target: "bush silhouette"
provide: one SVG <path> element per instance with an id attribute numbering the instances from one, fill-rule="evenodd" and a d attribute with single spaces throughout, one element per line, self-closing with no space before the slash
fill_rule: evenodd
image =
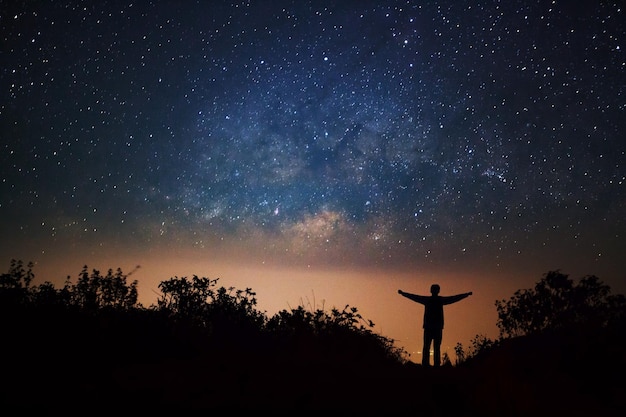
<path id="1" fill-rule="evenodd" d="M 471 348 L 467 352 L 459 342 L 455 347 L 457 365 L 477 356 L 487 354 L 508 339 L 556 332 L 586 335 L 597 335 L 598 331 L 619 332 L 626 330 L 626 298 L 621 294 L 611 294 L 611 288 L 594 275 L 585 276 L 576 283 L 560 270 L 546 272 L 543 277 L 533 288 L 517 290 L 509 300 L 495 300 L 498 315 L 497 326 L 500 332 L 498 340 L 493 340 L 483 335 L 476 335 L 471 341 Z"/>
<path id="2" fill-rule="evenodd" d="M 301 305 L 296 308 L 280 311 L 268 320 L 266 328 L 283 345 L 287 345 L 294 353 L 303 352 L 315 352 L 319 355 L 349 361 L 360 361 L 365 360 L 386 362 L 403 363 L 406 352 L 402 349 L 395 346 L 393 340 L 373 332 L 374 323 L 363 318 L 356 307 L 346 306 L 342 309 L 332 308 L 329 312 L 322 308 L 308 310 Z"/>
<path id="3" fill-rule="evenodd" d="M 32 269 L 34 263 L 30 262 L 24 267 L 23 261 L 12 259 L 10 265 L 8 273 L 0 275 L 0 294 L 4 305 L 10 304 L 14 305 L 51 306 L 75 307 L 82 310 L 110 309 L 125 310 L 138 307 L 137 301 L 138 297 L 137 280 L 127 283 L 127 275 L 119 268 L 114 272 L 110 268 L 105 276 L 95 269 L 90 274 L 87 266 L 83 267 L 76 284 L 72 283 L 69 275 L 62 289 L 56 289 L 52 283 L 47 281 L 37 286 L 31 287 L 30 285 L 35 276 Z"/>
<path id="4" fill-rule="evenodd" d="M 138 292 L 137 291 L 137 281 L 135 280 L 128 284 L 127 277 L 119 267 L 114 274 L 113 269 L 109 269 L 106 275 L 101 275 L 99 271 L 94 268 L 90 274 L 87 266 L 84 266 L 79 276 L 78 282 L 72 287 L 69 276 L 66 287 L 71 295 L 71 304 L 86 310 L 90 310 L 107 308 L 121 310 L 126 310 L 137 307 Z"/>
<path id="5" fill-rule="evenodd" d="M 503 300 L 496 301 L 498 316 L 497 325 L 503 338 L 535 334 L 551 330 L 574 328 L 604 328 L 624 323 L 626 316 L 626 298 L 621 294 L 611 295 L 609 286 L 603 283 L 595 276 L 584 276 L 577 285 L 566 275 L 557 270 L 546 273 L 543 279 L 538 282 L 533 289 L 519 290 L 507 301 Z"/>
<path id="6" fill-rule="evenodd" d="M 626 387 L 621 377 L 626 368 L 623 295 L 610 295 L 610 288 L 591 275 L 576 285 L 559 271 L 549 272 L 533 289 L 517 291 L 509 301 L 496 301 L 501 338 L 496 342 L 477 334 L 468 353 L 457 343 L 455 367 L 446 354 L 442 368 L 433 371 L 407 361 L 405 351 L 396 347 L 393 340 L 373 332 L 374 323 L 363 318 L 356 307 L 318 309 L 299 307 L 282 310 L 270 317 L 257 309 L 256 294 L 249 288 L 242 290 L 218 286 L 219 279 L 174 277 L 160 283 L 157 303 L 146 308 L 137 302 L 137 284 L 119 269 L 102 274 L 84 266 L 75 284 L 69 277 L 60 290 L 48 281 L 34 286 L 32 264 L 12 260 L 8 272 L 0 276 L 0 357 L 3 373 L 0 402 L 6 408 L 67 411 L 69 406 L 84 410 L 118 412 L 228 413 L 239 411 L 332 411 L 358 415 L 405 415 L 409 413 L 427 416 L 468 415 L 492 416 L 509 415 L 624 415 L 626 408 L 620 399 Z M 598 358 L 611 362 L 610 368 L 597 367 Z"/>
<path id="7" fill-rule="evenodd" d="M 33 266 L 31 261 L 24 267 L 23 261 L 12 259 L 7 273 L 0 275 L 0 305 L 7 307 L 14 307 L 30 303 L 30 283 L 34 278 L 34 274 L 32 270 Z"/>

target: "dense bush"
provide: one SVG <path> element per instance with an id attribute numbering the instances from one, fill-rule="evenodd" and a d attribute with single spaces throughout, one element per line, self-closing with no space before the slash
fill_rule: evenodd
<path id="1" fill-rule="evenodd" d="M 115 272 L 110 268 L 105 276 L 95 269 L 90 273 L 87 266 L 83 268 L 75 285 L 68 276 L 63 288 L 57 290 L 52 283 L 48 281 L 36 286 L 30 286 L 35 276 L 32 270 L 33 266 L 32 261 L 25 266 L 21 260 L 11 260 L 8 273 L 0 275 L 0 295 L 3 305 L 16 305 L 37 307 L 52 306 L 75 307 L 84 311 L 102 309 L 127 310 L 138 306 L 137 280 L 127 283 L 127 275 L 118 268 Z"/>
<path id="2" fill-rule="evenodd" d="M 322 354 L 326 353 L 337 356 L 341 356 L 344 360 L 358 361 L 364 359 L 401 363 L 405 361 L 406 352 L 402 349 L 394 346 L 393 340 L 380 335 L 373 332 L 374 323 L 363 318 L 356 307 L 346 306 L 342 309 L 333 308 L 329 311 L 323 309 L 309 310 L 302 306 L 288 310 L 282 310 L 268 320 L 266 328 L 278 341 L 289 344 L 292 350 L 296 352 L 300 349 L 312 350 Z"/>
<path id="3" fill-rule="evenodd" d="M 440 370 L 418 366 L 405 359 L 407 353 L 395 347 L 393 340 L 373 332 L 373 322 L 364 319 L 355 307 L 310 310 L 302 306 L 279 312 L 270 317 L 256 309 L 256 295 L 252 290 L 218 287 L 218 279 L 175 277 L 161 283 L 158 302 L 146 308 L 137 303 L 136 281 L 128 282 L 128 273 L 110 270 L 105 274 L 84 267 L 74 284 L 69 277 L 60 290 L 49 282 L 34 286 L 32 265 L 12 260 L 8 273 L 0 275 L 0 356 L 2 368 L 0 408 L 66 413 L 71 407 L 82 412 L 132 413 L 231 414 L 241 411 L 344 412 L 353 415 L 535 415 L 624 415 L 623 397 L 626 367 L 623 296 L 611 296 L 608 287 L 594 277 L 585 277 L 577 286 L 560 273 L 550 273 L 531 290 L 520 290 L 508 301 L 496 302 L 502 334 L 497 342 L 477 334 L 466 353 L 460 343 L 455 348 L 457 368 L 446 354 Z"/>
<path id="4" fill-rule="evenodd" d="M 500 300 L 495 302 L 498 314 L 497 325 L 503 338 L 535 334 L 555 329 L 608 328 L 624 322 L 626 315 L 626 298 L 621 294 L 611 295 L 609 286 L 603 283 L 595 276 L 585 276 L 577 284 L 565 274 L 557 270 L 546 273 L 543 279 L 538 282 L 533 289 L 517 290 L 509 300 Z"/>
<path id="5" fill-rule="evenodd" d="M 63 288 L 57 289 L 48 281 L 36 286 L 30 286 L 34 276 L 31 262 L 25 266 L 22 261 L 12 260 L 8 273 L 0 276 L 0 298 L 5 309 L 21 306 L 23 315 L 43 312 L 52 320 L 51 312 L 71 311 L 83 317 L 98 317 L 98 321 L 89 323 L 94 326 L 107 325 L 107 336 L 114 326 L 121 331 L 140 333 L 147 340 L 159 340 L 159 346 L 166 346 L 169 353 L 188 350 L 188 354 L 217 349 L 241 352 L 278 351 L 285 353 L 285 349 L 293 349 L 290 354 L 321 352 L 325 357 L 366 358 L 371 361 L 404 361 L 404 351 L 394 346 L 393 340 L 372 332 L 374 324 L 361 316 L 355 307 L 346 306 L 342 309 L 308 311 L 302 306 L 295 309 L 281 311 L 270 317 L 257 309 L 256 293 L 249 288 L 242 290 L 217 286 L 219 280 L 202 277 L 173 277 L 159 284 L 160 293 L 156 304 L 145 308 L 137 303 L 137 281 L 127 282 L 128 275 L 118 268 L 115 272 L 110 268 L 105 276 L 95 269 L 90 272 L 87 266 L 83 267 L 75 284 L 68 276 Z M 126 338 L 141 343 L 132 334 Z M 88 333 L 100 331 L 91 329 Z"/>
<path id="6" fill-rule="evenodd" d="M 477 335 L 472 339 L 470 348 L 466 351 L 459 342 L 455 347 L 456 359 L 457 364 L 486 353 L 499 346 L 507 339 L 538 335 L 557 332 L 583 335 L 596 334 L 600 331 L 613 332 L 626 332 L 626 298 L 621 294 L 612 294 L 609 286 L 600 281 L 598 277 L 591 275 L 582 277 L 577 284 L 567 275 L 557 270 L 547 272 L 542 279 L 535 284 L 534 288 L 517 290 L 509 300 L 495 300 L 498 316 L 497 325 L 500 332 L 499 339 L 493 340 L 483 335 Z"/>

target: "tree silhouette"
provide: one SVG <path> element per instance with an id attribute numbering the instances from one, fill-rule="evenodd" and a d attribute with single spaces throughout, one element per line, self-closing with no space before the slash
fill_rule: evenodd
<path id="1" fill-rule="evenodd" d="M 124 310 L 136 307 L 138 296 L 137 286 L 138 282 L 135 280 L 128 284 L 127 277 L 119 267 L 114 274 L 112 269 L 108 270 L 106 275 L 103 276 L 98 270 L 93 269 L 90 275 L 88 268 L 85 264 L 80 274 L 76 285 L 71 286 L 69 276 L 66 284 L 66 288 L 71 294 L 71 303 L 83 309 L 90 310 L 108 308 Z"/>
<path id="2" fill-rule="evenodd" d="M 30 291 L 30 283 L 34 278 L 34 274 L 32 271 L 33 263 L 29 262 L 25 269 L 23 261 L 12 259 L 10 265 L 8 272 L 0 275 L 0 304 L 5 307 L 28 304 L 30 301 L 29 297 Z"/>
<path id="3" fill-rule="evenodd" d="M 215 294 L 215 289 L 218 279 L 211 279 L 194 275 L 191 279 L 176 276 L 160 283 L 158 287 L 162 292 L 157 301 L 157 309 L 170 314 L 175 317 L 195 318 L 200 319 L 204 316 L 208 304 Z"/>
<path id="4" fill-rule="evenodd" d="M 577 284 L 567 275 L 555 270 L 544 274 L 544 278 L 537 283 L 533 289 L 517 290 L 509 300 L 499 300 L 495 302 L 498 315 L 497 325 L 502 338 L 536 334 L 549 330 L 571 328 L 605 328 L 624 321 L 626 308 L 626 299 L 622 294 L 611 295 L 609 286 L 603 283 L 595 276 L 591 275 L 583 277 Z"/>
<path id="5" fill-rule="evenodd" d="M 502 334 L 510 337 L 493 342 L 482 335 L 475 338 L 467 355 L 459 342 L 455 348 L 457 370 L 445 354 L 446 369 L 433 373 L 405 360 L 406 352 L 395 346 L 393 340 L 373 332 L 373 323 L 363 318 L 356 307 L 322 309 L 300 307 L 281 311 L 270 318 L 256 309 L 256 294 L 250 289 L 217 287 L 218 279 L 174 277 L 160 284 L 161 295 L 156 306 L 145 308 L 136 302 L 136 282 L 126 283 L 127 274 L 110 270 L 104 275 L 85 266 L 74 285 L 69 278 L 58 291 L 49 281 L 33 286 L 32 265 L 12 260 L 8 273 L 0 275 L 0 359 L 4 378 L 0 401 L 7 409 L 63 410 L 73 406 L 110 412 L 138 410 L 192 414 L 303 410 L 346 412 L 351 415 L 403 415 L 416 412 L 421 415 L 554 415 L 559 414 L 604 416 L 625 415 L 623 375 L 626 369 L 623 326 L 626 302 L 595 277 L 589 275 L 576 284 L 558 271 L 549 272 L 533 289 L 517 291 L 511 299 L 496 302 Z M 598 360 L 610 362 L 610 366 L 598 366 Z M 547 331 L 573 327 L 575 331 Z"/>

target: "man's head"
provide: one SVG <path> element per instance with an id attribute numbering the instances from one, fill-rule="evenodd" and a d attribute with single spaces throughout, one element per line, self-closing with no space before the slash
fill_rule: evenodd
<path id="1" fill-rule="evenodd" d="M 438 284 L 435 284 L 431 285 L 430 291 L 432 295 L 438 295 L 440 291 L 440 286 Z"/>

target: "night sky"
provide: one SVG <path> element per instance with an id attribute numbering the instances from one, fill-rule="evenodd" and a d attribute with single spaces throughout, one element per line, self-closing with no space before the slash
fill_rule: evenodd
<path id="1" fill-rule="evenodd" d="M 443 351 L 478 334 L 497 337 L 495 299 L 508 299 L 516 289 L 531 288 L 547 271 L 559 269 L 575 280 L 592 273 L 620 294 L 626 291 L 624 240 L 626 233 L 626 19 L 621 1 L 274 1 L 2 2 L 0 18 L 0 260 L 7 271 L 11 259 L 35 262 L 36 283 L 51 281 L 61 286 L 68 274 L 76 278 L 83 265 L 102 270 L 120 267 L 139 281 L 140 297 L 146 306 L 157 299 L 158 283 L 174 276 L 219 276 L 221 285 L 256 289 L 260 308 L 271 313 L 300 304 L 325 308 L 355 305 L 376 329 L 416 354 L 421 344 L 421 307 L 399 296 L 396 289 L 427 295 L 431 283 L 440 282 L 443 296 L 472 290 L 475 295 L 447 309 Z"/>

